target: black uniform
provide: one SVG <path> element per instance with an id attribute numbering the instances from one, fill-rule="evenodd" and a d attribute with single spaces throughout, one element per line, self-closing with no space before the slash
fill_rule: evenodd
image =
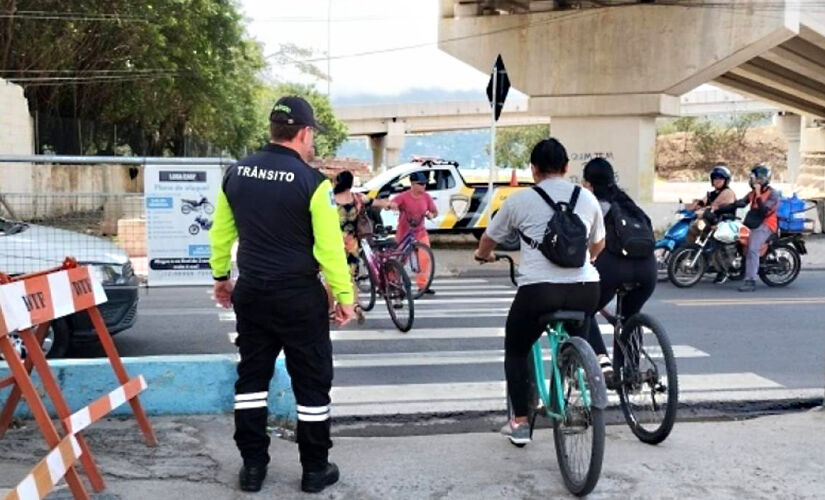
<path id="1" fill-rule="evenodd" d="M 330 182 L 318 171 L 303 162 L 296 152 L 283 146 L 271 144 L 228 169 L 217 201 L 214 226 L 210 234 L 213 249 L 212 266 L 216 279 L 221 279 L 229 273 L 231 247 L 237 236 L 239 243 L 237 258 L 240 275 L 232 296 L 236 317 L 240 357 L 235 401 L 236 443 L 246 464 L 264 465 L 269 462 L 268 448 L 270 440 L 266 431 L 268 391 L 277 356 L 283 349 L 297 404 L 298 421 L 297 436 L 304 471 L 322 470 L 326 465 L 330 446 L 329 393 L 333 376 L 327 295 L 318 277 L 320 268 L 341 303 L 352 303 L 353 293 Z"/>

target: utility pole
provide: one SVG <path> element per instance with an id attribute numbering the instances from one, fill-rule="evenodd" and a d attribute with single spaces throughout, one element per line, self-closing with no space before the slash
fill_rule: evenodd
<path id="1" fill-rule="evenodd" d="M 328 0 L 328 11 L 327 42 L 327 95 L 329 99 L 331 92 L 331 26 L 332 4 L 332 0 Z"/>

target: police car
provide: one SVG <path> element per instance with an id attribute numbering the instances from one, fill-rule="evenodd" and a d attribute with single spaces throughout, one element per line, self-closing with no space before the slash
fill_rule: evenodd
<path id="1" fill-rule="evenodd" d="M 472 176 L 475 182 L 467 182 L 473 172 L 460 170 L 457 162 L 433 158 L 415 157 L 411 162 L 397 166 L 382 173 L 371 179 L 361 187 L 353 189 L 372 198 L 393 198 L 411 188 L 410 176 L 419 171 L 429 179 L 426 189 L 436 204 L 439 214 L 437 218 L 426 221 L 427 231 L 432 234 L 453 234 L 470 233 L 479 238 L 488 224 L 488 204 L 492 203 L 493 218 L 504 201 L 515 192 L 533 185 L 532 179 L 525 178 L 529 171 L 513 176 L 510 182 L 495 181 L 492 197 L 488 194 L 489 186 L 485 179 L 488 174 L 488 170 L 479 170 L 477 174 Z M 398 214 L 394 212 L 385 211 L 381 215 L 385 226 L 396 227 Z M 514 234 L 499 246 L 506 250 L 516 250 L 520 244 L 518 235 Z"/>

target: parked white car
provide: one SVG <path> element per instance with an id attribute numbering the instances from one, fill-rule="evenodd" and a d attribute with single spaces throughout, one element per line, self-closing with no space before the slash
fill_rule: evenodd
<path id="1" fill-rule="evenodd" d="M 12 276 L 22 275 L 60 266 L 67 256 L 75 258 L 80 264 L 88 265 L 100 280 L 109 300 L 99 308 L 111 334 L 115 334 L 132 327 L 136 319 L 138 299 L 138 280 L 126 253 L 111 241 L 77 232 L 52 227 L 7 220 L 0 217 L 0 272 Z M 53 321 L 49 334 L 43 345 L 48 357 L 55 358 L 65 356 L 72 341 L 94 340 L 96 336 L 86 313 L 80 313 Z M 17 342 L 20 352 L 25 354 L 24 346 Z"/>

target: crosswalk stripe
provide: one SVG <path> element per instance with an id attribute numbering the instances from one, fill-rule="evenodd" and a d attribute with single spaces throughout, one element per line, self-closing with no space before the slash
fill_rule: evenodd
<path id="1" fill-rule="evenodd" d="M 709 299 L 681 299 L 665 300 L 661 302 L 683 307 L 732 306 L 792 305 L 812 305 L 825 304 L 825 297 L 809 297 L 807 298 L 766 298 L 744 299 L 719 299 L 715 300 Z"/>
<path id="2" fill-rule="evenodd" d="M 458 328 L 446 328 L 414 329 L 407 333 L 401 333 L 395 329 L 347 330 L 335 330 L 331 332 L 331 340 L 336 341 L 396 340 L 437 339 L 455 339 L 504 337 L 504 327 L 460 327 Z M 600 330 L 603 335 L 613 335 L 613 326 L 606 324 L 599 324 Z"/>
<path id="3" fill-rule="evenodd" d="M 353 403 L 347 404 L 336 402 L 336 388 L 333 388 L 333 397 L 332 414 L 337 417 L 433 413 L 451 413 L 473 411 L 487 412 L 506 410 L 503 384 L 497 394 L 486 397 L 465 399 L 453 399 L 434 401 L 403 401 L 368 403 Z M 679 403 L 686 404 L 749 401 L 776 401 L 821 398 L 823 388 L 806 388 L 792 389 L 780 388 L 680 392 Z M 608 405 L 616 408 L 619 403 L 618 395 L 613 392 L 608 392 Z"/>
<path id="4" fill-rule="evenodd" d="M 504 363 L 504 350 L 499 348 L 494 350 L 446 351 L 418 352 L 395 352 L 371 354 L 343 354 L 334 356 L 334 367 L 339 368 L 357 368 L 380 367 L 453 365 L 461 365 L 491 363 Z M 690 358 L 709 357 L 708 353 L 687 345 L 674 345 L 673 350 L 675 358 Z M 649 353 L 652 358 L 662 358 L 661 351 L 657 349 L 650 349 Z M 549 361 L 550 355 L 546 353 L 544 359 Z M 612 357 L 612 349 L 608 348 L 608 352 Z"/>
<path id="5" fill-rule="evenodd" d="M 337 415 L 356 415 L 406 413 L 418 407 L 420 412 L 447 411 L 463 411 L 481 409 L 491 406 L 495 409 L 501 409 L 504 403 L 505 381 L 428 384 L 411 384 L 346 386 L 332 387 L 333 406 Z M 724 393 L 756 393 L 766 390 L 778 390 L 787 395 L 794 392 L 773 381 L 750 372 L 741 373 L 685 374 L 679 375 L 680 401 L 711 399 L 715 400 L 724 399 Z M 780 392 L 774 392 L 774 397 L 780 396 Z"/>
<path id="6" fill-rule="evenodd" d="M 453 284 L 457 285 L 468 284 L 484 284 L 489 283 L 489 280 L 485 279 L 466 278 L 450 279 L 441 279 L 436 277 L 433 281 L 433 283 L 444 284 Z"/>
<path id="7" fill-rule="evenodd" d="M 440 287 L 436 289 L 436 296 L 438 297 L 469 296 L 467 297 L 476 296 L 500 295 L 503 296 L 513 296 L 517 293 L 515 289 L 507 290 L 488 290 L 485 285 L 485 289 L 465 290 L 458 291 L 454 290 L 446 289 Z M 433 302 L 433 299 L 422 300 L 421 303 Z"/>

